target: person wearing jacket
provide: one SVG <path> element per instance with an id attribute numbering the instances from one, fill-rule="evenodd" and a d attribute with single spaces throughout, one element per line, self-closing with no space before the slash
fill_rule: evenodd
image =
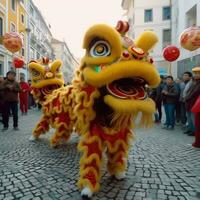
<path id="1" fill-rule="evenodd" d="M 180 83 L 180 91 L 181 89 L 180 96 L 180 100 L 179 98 L 181 110 L 180 111 L 181 117 L 181 121 L 183 128 L 186 127 L 187 119 L 186 113 L 185 102 L 185 98 L 188 88 L 192 82 L 192 76 L 193 76 L 191 72 L 187 71 L 185 73 L 184 71 L 183 78 L 183 82 Z M 186 130 L 185 133 L 188 133 Z"/>
<path id="2" fill-rule="evenodd" d="M 187 111 L 192 113 L 194 116 L 193 122 L 195 126 L 194 133 L 189 134 L 193 136 L 195 135 L 195 143 L 194 141 L 193 146 L 198 147 L 200 147 L 200 114 L 199 112 L 195 113 L 192 112 L 192 108 L 197 100 L 200 94 L 200 67 L 196 67 L 192 69 L 192 70 L 194 74 L 194 80 L 190 88 L 189 89 L 185 98 L 186 108 Z"/>
<path id="3" fill-rule="evenodd" d="M 19 130 L 18 127 L 18 93 L 21 91 L 19 83 L 16 80 L 15 82 L 16 73 L 13 71 L 8 71 L 6 75 L 6 80 L 4 80 L 0 86 L 0 90 L 3 91 L 4 94 L 3 99 L 4 104 L 2 112 L 3 123 L 4 127 L 2 130 L 2 131 L 6 131 L 8 129 L 9 125 L 9 114 L 11 109 L 13 116 L 13 126 L 14 130 Z"/>
<path id="4" fill-rule="evenodd" d="M 0 90 L 0 122 L 4 122 L 2 120 L 2 116 L 3 102 L 3 97 L 4 95 L 2 90 Z M 4 77 L 2 76 L 0 76 L 0 85 L 3 83 L 4 79 Z"/>
<path id="5" fill-rule="evenodd" d="M 172 130 L 174 129 L 175 119 L 175 108 L 177 100 L 178 95 L 179 95 L 177 87 L 176 87 L 172 76 L 167 76 L 166 79 L 166 84 L 162 91 L 162 95 L 163 103 L 165 111 L 166 117 L 166 122 L 164 127 L 163 128 L 168 130 Z"/>
<path id="6" fill-rule="evenodd" d="M 30 88 L 28 83 L 25 82 L 24 77 L 21 77 L 20 80 L 20 87 L 22 91 L 19 93 L 20 105 L 21 114 L 24 115 L 26 115 L 28 111 L 28 97 Z"/>

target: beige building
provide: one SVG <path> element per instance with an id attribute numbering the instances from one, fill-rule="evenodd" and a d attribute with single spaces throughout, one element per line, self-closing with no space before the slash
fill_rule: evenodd
<path id="1" fill-rule="evenodd" d="M 29 40 L 29 60 L 34 59 L 38 59 L 42 57 L 43 56 L 48 56 L 51 60 L 53 57 L 53 50 L 51 45 L 52 35 L 50 29 L 50 25 L 47 24 L 44 19 L 41 13 L 37 7 L 34 4 L 32 0 L 27 1 L 29 2 L 27 6 L 28 16 L 28 28 L 30 29 Z"/>
<path id="2" fill-rule="evenodd" d="M 62 69 L 64 75 L 65 83 L 67 83 L 71 82 L 73 76 L 74 70 L 78 65 L 78 63 L 77 61 L 70 51 L 65 41 L 60 41 L 56 39 L 52 39 L 52 45 L 54 52 L 54 59 L 59 59 L 63 62 Z"/>

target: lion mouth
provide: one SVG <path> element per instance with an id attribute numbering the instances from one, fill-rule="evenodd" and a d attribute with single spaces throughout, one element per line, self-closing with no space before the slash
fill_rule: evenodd
<path id="1" fill-rule="evenodd" d="M 52 84 L 54 85 L 49 85 L 42 88 L 41 90 L 44 95 L 46 95 L 52 93 L 52 91 L 58 89 L 60 86 L 57 84 Z"/>
<path id="2" fill-rule="evenodd" d="M 112 82 L 106 86 L 107 90 L 111 95 L 121 99 L 129 99 L 142 100 L 147 98 L 147 93 L 145 88 L 146 82 L 143 78 L 137 77 L 133 77 L 135 78 L 123 78 Z"/>

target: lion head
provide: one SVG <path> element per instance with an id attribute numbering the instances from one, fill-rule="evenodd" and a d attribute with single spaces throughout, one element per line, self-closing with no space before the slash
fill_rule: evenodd
<path id="1" fill-rule="evenodd" d="M 156 34 L 151 31 L 144 31 L 139 37 L 134 40 L 124 34 L 128 31 L 128 23 L 120 21 L 115 29 L 105 24 L 94 25 L 87 31 L 84 38 L 83 47 L 85 50 L 85 55 L 82 59 L 80 68 L 78 72 L 82 82 L 89 87 L 90 86 L 96 89 L 95 92 L 98 91 L 100 95 L 94 95 L 95 100 L 94 101 L 93 108 L 95 112 L 95 120 L 104 121 L 103 125 L 117 128 L 129 125 L 130 123 L 130 119 L 136 117 L 140 111 L 142 114 L 141 123 L 148 126 L 152 120 L 152 115 L 155 110 L 154 102 L 149 98 L 146 91 L 146 87 L 155 87 L 160 83 L 160 78 L 158 73 L 149 54 L 149 52 L 158 41 Z"/>
<path id="2" fill-rule="evenodd" d="M 30 61 L 29 65 L 29 69 L 30 73 L 31 81 L 32 92 L 35 98 L 40 102 L 42 102 L 47 95 L 51 94 L 54 90 L 59 88 L 64 85 L 64 82 L 62 74 L 60 70 L 62 64 L 60 60 L 56 60 L 52 62 L 48 60 L 48 58 L 44 57 L 41 59 L 36 61 L 34 60 Z"/>

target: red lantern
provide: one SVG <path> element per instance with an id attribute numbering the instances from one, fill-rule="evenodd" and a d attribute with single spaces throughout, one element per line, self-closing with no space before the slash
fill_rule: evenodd
<path id="1" fill-rule="evenodd" d="M 194 26 L 191 27 L 186 29 L 185 29 L 180 36 L 180 43 L 183 48 L 190 51 L 193 51 L 199 48 L 200 48 L 200 27 Z"/>
<path id="2" fill-rule="evenodd" d="M 165 59 L 166 60 L 170 62 L 174 61 L 179 57 L 180 53 L 179 49 L 175 46 L 171 45 L 170 45 L 166 47 L 165 47 L 163 51 L 163 56 Z"/>
<path id="3" fill-rule="evenodd" d="M 23 44 L 21 36 L 18 33 L 14 32 L 9 32 L 11 33 L 6 33 L 3 38 L 3 44 L 6 49 L 13 53 L 14 53 L 20 50 L 21 49 Z"/>
<path id="4" fill-rule="evenodd" d="M 23 59 L 18 57 L 14 57 L 13 62 L 13 66 L 16 68 L 22 68 L 24 65 L 24 60 Z"/>

